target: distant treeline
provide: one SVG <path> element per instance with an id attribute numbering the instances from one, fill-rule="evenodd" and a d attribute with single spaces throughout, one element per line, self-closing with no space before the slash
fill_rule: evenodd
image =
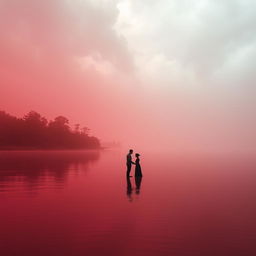
<path id="1" fill-rule="evenodd" d="M 38 113 L 34 111 L 31 111 L 22 118 L 18 118 L 10 115 L 3 111 L 0 111 L 0 149 L 96 149 L 100 148 L 100 143 L 98 138 L 88 135 L 88 128 L 86 127 L 81 129 L 79 124 L 76 124 L 74 129 L 71 129 L 69 125 L 69 120 L 63 116 L 56 117 L 53 121 L 49 121 Z"/>

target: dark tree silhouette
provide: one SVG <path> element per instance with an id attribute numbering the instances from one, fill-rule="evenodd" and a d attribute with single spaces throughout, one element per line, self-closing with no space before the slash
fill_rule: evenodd
<path id="1" fill-rule="evenodd" d="M 31 111 L 22 118 L 18 118 L 10 115 L 3 111 L 0 111 L 0 148 L 5 149 L 25 148 L 32 149 L 96 149 L 100 148 L 100 143 L 98 138 L 88 135 L 88 128 L 84 128 L 80 131 L 80 125 L 76 124 L 74 131 L 69 126 L 69 120 L 63 116 L 56 117 L 53 121 L 49 121 L 38 113 L 34 111 Z"/>

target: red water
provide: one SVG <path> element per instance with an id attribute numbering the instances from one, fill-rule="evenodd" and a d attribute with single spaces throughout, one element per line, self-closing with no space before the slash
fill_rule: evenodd
<path id="1" fill-rule="evenodd" d="M 207 155 L 183 155 L 142 153 L 141 160 L 143 176 L 140 184 L 132 177 L 128 183 L 125 176 L 125 152 L 107 151 L 99 152 L 0 152 L 0 256 L 44 256 L 125 255 L 140 255 L 151 256 L 156 255 L 199 256 L 256 256 L 256 205 L 255 201 L 256 191 L 256 158 L 252 155 L 217 154 Z"/>

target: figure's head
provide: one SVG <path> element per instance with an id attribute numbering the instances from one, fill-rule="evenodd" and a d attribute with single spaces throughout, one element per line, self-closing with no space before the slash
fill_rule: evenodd
<path id="1" fill-rule="evenodd" d="M 138 158 L 140 155 L 141 154 L 137 153 L 134 155 Z"/>
<path id="2" fill-rule="evenodd" d="M 131 150 L 130 148 L 129 153 L 132 154 L 133 152 L 132 148 Z"/>

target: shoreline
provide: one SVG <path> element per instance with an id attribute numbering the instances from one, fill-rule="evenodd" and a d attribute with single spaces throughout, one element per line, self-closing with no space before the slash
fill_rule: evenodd
<path id="1" fill-rule="evenodd" d="M 102 151 L 108 149 L 110 149 L 105 147 L 97 148 L 88 148 L 82 149 L 84 148 L 79 149 L 69 148 L 22 148 L 14 147 L 16 148 L 11 147 L 13 148 L 0 148 L 0 152 L 7 151 L 13 152 L 16 151 Z"/>

